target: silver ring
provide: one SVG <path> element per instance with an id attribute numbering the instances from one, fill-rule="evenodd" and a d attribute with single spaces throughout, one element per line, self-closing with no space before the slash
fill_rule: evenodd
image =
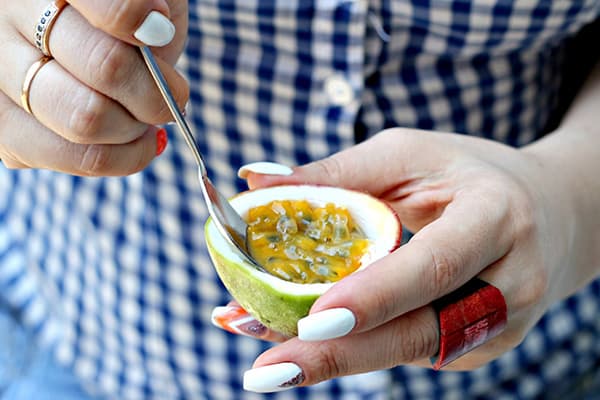
<path id="1" fill-rule="evenodd" d="M 36 24 L 34 34 L 34 42 L 37 48 L 47 57 L 51 57 L 49 46 L 49 38 L 56 19 L 67 4 L 66 0 L 54 0 L 46 7 Z"/>

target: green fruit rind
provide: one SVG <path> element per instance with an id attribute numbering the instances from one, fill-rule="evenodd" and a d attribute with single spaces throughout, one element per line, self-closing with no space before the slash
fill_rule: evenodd
<path id="1" fill-rule="evenodd" d="M 307 315 L 313 303 L 335 283 L 302 284 L 285 281 L 267 273 L 259 271 L 239 256 L 238 250 L 223 238 L 210 218 L 205 225 L 205 236 L 208 250 L 218 275 L 228 291 L 238 303 L 264 325 L 271 329 L 288 336 L 297 336 L 297 321 Z M 359 270 L 364 268 L 374 261 L 388 254 L 399 246 L 401 237 L 401 226 L 396 214 L 387 204 L 364 193 L 335 187 L 303 185 L 289 185 L 246 191 L 231 199 L 232 206 L 244 217 L 250 208 L 266 204 L 274 199 L 299 200 L 307 200 L 314 205 L 323 206 L 328 202 L 347 208 L 355 221 L 373 242 L 363 260 Z"/>
<path id="2" fill-rule="evenodd" d="M 266 281 L 255 276 L 254 272 L 245 265 L 235 262 L 222 256 L 209 244 L 208 248 L 217 272 L 221 280 L 229 292 L 238 302 L 247 311 L 267 327 L 288 336 L 295 336 L 297 332 L 296 324 L 299 319 L 307 315 L 312 305 L 320 295 L 320 293 L 301 295 L 292 295 L 281 291 Z"/>

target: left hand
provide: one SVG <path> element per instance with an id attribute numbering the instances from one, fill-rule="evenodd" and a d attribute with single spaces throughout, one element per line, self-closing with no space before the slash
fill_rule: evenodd
<path id="1" fill-rule="evenodd" d="M 280 363 L 294 363 L 299 371 L 294 384 L 310 385 L 335 377 L 388 368 L 402 364 L 413 364 L 430 367 L 430 358 L 438 353 L 439 329 L 436 315 L 429 303 L 458 288 L 476 276 L 500 289 L 508 305 L 508 324 L 501 334 L 450 364 L 447 370 L 470 370 L 485 364 L 518 345 L 552 302 L 565 297 L 584 284 L 590 278 L 563 267 L 568 265 L 573 243 L 574 203 L 570 197 L 569 180 L 559 169 L 532 153 L 482 139 L 454 134 L 444 134 L 398 128 L 384 131 L 364 143 L 320 161 L 298 168 L 289 176 L 248 174 L 250 188 L 292 183 L 307 183 L 333 185 L 367 192 L 388 202 L 398 213 L 403 226 L 415 234 L 411 240 L 391 254 L 336 284 L 313 305 L 310 315 L 333 308 L 346 308 L 354 314 L 356 322 L 350 333 L 342 337 L 321 341 L 305 341 L 293 338 L 265 352 L 256 361 L 249 380 L 261 380 L 263 376 L 257 368 Z M 278 390 L 279 383 L 246 382 L 249 387 L 267 391 Z"/>

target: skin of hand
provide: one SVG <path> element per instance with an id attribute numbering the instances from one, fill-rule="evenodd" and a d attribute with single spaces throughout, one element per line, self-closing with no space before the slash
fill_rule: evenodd
<path id="1" fill-rule="evenodd" d="M 189 95 L 188 83 L 172 66 L 182 51 L 187 31 L 188 13 L 187 0 L 72 0 L 58 16 L 50 35 L 49 45 L 53 59 L 41 68 L 32 83 L 29 97 L 33 115 L 28 114 L 21 106 L 21 87 L 29 67 L 43 55 L 34 45 L 34 29 L 47 4 L 47 0 L 8 1 L 0 11 L 0 57 L 4 60 L 0 65 L 0 158 L 7 168 L 44 168 L 84 176 L 102 176 L 127 175 L 141 170 L 151 162 L 164 145 L 165 133 L 156 126 L 171 121 L 171 116 L 145 65 L 137 47 L 146 43 L 135 38 L 141 30 L 153 35 L 157 30 L 145 24 L 151 14 L 166 17 L 168 32 L 175 32 L 167 45 L 153 48 L 161 68 L 172 89 L 180 107 L 185 106 Z"/>
<path id="2" fill-rule="evenodd" d="M 445 370 L 471 370 L 483 365 L 518 345 L 551 304 L 570 295 L 600 274 L 600 184 L 596 174 L 600 169 L 600 131 L 597 111 L 600 107 L 600 64 L 556 131 L 531 145 L 517 149 L 483 139 L 454 134 L 426 132 L 400 128 L 384 131 L 365 142 L 321 161 L 295 168 L 291 176 L 262 175 L 250 172 L 246 177 L 251 188 L 294 183 L 335 185 L 368 192 L 386 201 L 397 211 L 404 226 L 416 234 L 410 241 L 388 256 L 336 284 L 313 305 L 310 313 L 341 307 L 352 310 L 357 323 L 347 336 L 323 341 L 286 340 L 263 330 L 256 337 L 284 342 L 263 353 L 252 368 L 288 362 L 296 363 L 303 372 L 303 386 L 340 376 L 388 368 L 402 363 L 431 367 L 429 358 L 437 353 L 439 337 L 435 313 L 429 304 L 477 276 L 499 288 L 505 296 L 508 308 L 508 324 L 503 333 L 448 365 Z M 229 307 L 240 308 L 232 302 Z"/>

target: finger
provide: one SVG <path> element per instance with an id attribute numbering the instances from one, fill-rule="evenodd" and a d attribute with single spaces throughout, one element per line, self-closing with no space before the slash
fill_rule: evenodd
<path id="1" fill-rule="evenodd" d="M 136 120 L 119 104 L 86 86 L 72 76 L 53 60 L 41 67 L 31 83 L 28 98 L 33 113 L 44 125 L 73 142 L 85 144 L 96 143 L 115 144 L 131 142 L 140 136 L 148 129 L 147 125 Z M 0 64 L 0 89 L 10 97 L 17 105 L 21 106 L 21 98 L 22 84 L 29 68 L 39 57 L 36 51 L 20 37 L 13 37 L 8 40 L 1 40 L 4 34 L 0 34 L 0 57 L 8 57 L 19 53 L 20 57 L 13 57 L 14 62 Z"/>
<path id="2" fill-rule="evenodd" d="M 169 110 L 146 67 L 137 48 L 126 44 L 91 26 L 79 12 L 71 7 L 66 7 L 56 20 L 51 32 L 49 46 L 53 56 L 63 68 L 84 84 L 122 105 L 135 119 L 150 124 L 162 124 L 172 120 Z M 185 79 L 169 64 L 158 58 L 157 61 L 179 105 L 182 110 L 189 96 L 189 88 Z M 13 22 L 23 37 L 33 46 L 34 39 L 31 28 L 37 15 L 33 14 L 25 7 L 15 8 L 13 14 Z M 35 9 L 43 9 L 44 2 L 37 0 L 26 0 L 33 4 Z"/>
<path id="3" fill-rule="evenodd" d="M 0 93 L 0 126 L 4 127 L 0 133 L 0 148 L 2 152 L 0 158 L 10 157 L 15 162 L 6 166 L 20 169 L 26 166 L 30 168 L 48 169 L 83 176 L 119 176 L 128 175 L 139 171 L 148 165 L 165 146 L 166 132 L 152 126 L 141 136 L 132 142 L 120 145 L 85 145 L 73 143 L 50 131 L 16 105 L 4 94 Z"/>
<path id="4" fill-rule="evenodd" d="M 144 44 L 150 46 L 165 46 L 171 42 L 175 34 L 175 25 L 169 20 L 170 12 L 168 3 L 164 0 L 106 0 L 102 1 L 92 0 L 70 0 L 70 4 L 78 10 L 94 26 L 121 40 L 137 45 Z"/>
<path id="5" fill-rule="evenodd" d="M 337 377 L 351 375 L 390 368 L 395 366 L 408 364 L 431 368 L 432 357 L 437 355 L 440 341 L 439 327 L 435 311 L 429 306 L 408 313 L 387 323 L 371 331 L 330 341 L 304 342 L 298 339 L 292 339 L 265 352 L 255 361 L 253 368 L 244 374 L 244 389 L 257 392 L 274 392 L 297 386 L 308 386 Z M 460 371 L 476 369 L 496 358 L 512 347 L 506 344 L 506 335 L 502 334 L 488 341 L 444 367 L 445 370 Z M 475 337 L 465 340 L 477 340 Z"/>
<path id="6" fill-rule="evenodd" d="M 232 333 L 251 337 L 272 342 L 282 342 L 290 338 L 271 330 L 257 320 L 251 315 L 243 309 L 240 305 L 235 302 L 231 302 L 227 306 L 221 307 L 216 307 L 211 314 L 211 322 L 217 327 Z"/>
<path id="7" fill-rule="evenodd" d="M 405 313 L 423 306 L 456 289 L 506 254 L 511 246 L 506 206 L 500 198 L 495 198 L 497 208 L 493 210 L 484 209 L 478 204 L 487 202 L 483 200 L 484 194 L 470 193 L 458 195 L 439 218 L 421 230 L 407 243 L 394 252 L 364 269 L 341 280 L 316 301 L 307 320 L 299 326 L 299 337 L 308 337 L 312 340 L 323 340 L 347 334 L 348 311 L 355 317 L 351 332 L 362 332 L 372 329 Z M 318 312 L 339 308 L 347 311 L 336 313 L 322 322 Z M 321 327 L 312 333 L 317 320 Z M 304 328 L 309 333 L 305 336 Z"/>
<path id="8" fill-rule="evenodd" d="M 437 351 L 437 345 L 439 338 L 435 312 L 429 307 L 425 307 L 394 320 L 369 332 L 329 341 L 315 342 L 304 342 L 298 339 L 292 339 L 262 354 L 255 362 L 252 370 L 247 371 L 244 376 L 244 389 L 257 392 L 269 392 L 282 390 L 299 385 L 307 386 L 336 377 L 389 368 L 397 365 L 410 363 L 433 356 Z"/>
<path id="9" fill-rule="evenodd" d="M 251 188 L 292 183 L 303 183 L 338 186 L 350 189 L 365 191 L 379 197 L 393 188 L 403 187 L 411 183 L 434 175 L 447 161 L 452 159 L 453 153 L 450 147 L 428 145 L 433 134 L 427 132 L 404 129 L 392 129 L 378 133 L 373 138 L 326 158 L 294 169 L 293 176 L 252 174 L 247 175 L 248 183 Z M 443 135 L 435 134 L 438 142 Z"/>
<path id="10" fill-rule="evenodd" d="M 254 163 L 247 164 L 240 167 L 237 173 L 238 177 L 242 179 L 247 179 L 249 174 L 252 173 L 258 174 L 279 175 L 288 176 L 293 174 L 293 170 L 289 167 L 284 165 L 272 162 L 252 162 Z"/>

